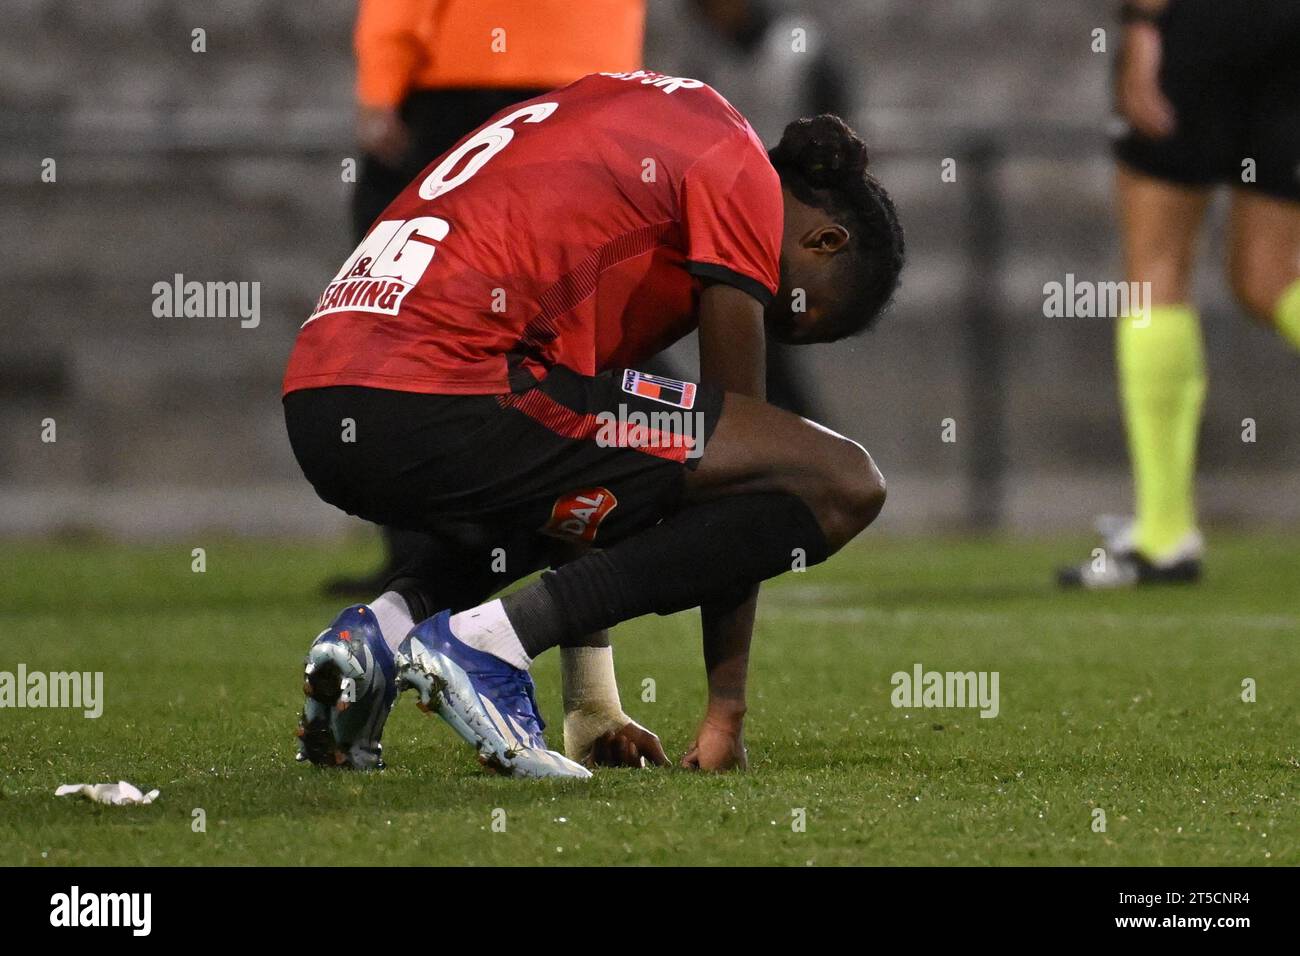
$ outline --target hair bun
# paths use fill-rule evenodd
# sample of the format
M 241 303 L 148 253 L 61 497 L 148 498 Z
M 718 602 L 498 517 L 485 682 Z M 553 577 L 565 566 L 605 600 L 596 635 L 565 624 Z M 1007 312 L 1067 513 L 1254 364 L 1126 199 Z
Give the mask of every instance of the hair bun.
M 833 186 L 851 179 L 860 178 L 868 166 L 869 159 L 866 145 L 839 116 L 831 114 L 823 114 L 810 118 L 803 118 L 790 123 L 785 129 L 780 142 L 773 152 L 774 164 L 792 167 L 813 187 Z

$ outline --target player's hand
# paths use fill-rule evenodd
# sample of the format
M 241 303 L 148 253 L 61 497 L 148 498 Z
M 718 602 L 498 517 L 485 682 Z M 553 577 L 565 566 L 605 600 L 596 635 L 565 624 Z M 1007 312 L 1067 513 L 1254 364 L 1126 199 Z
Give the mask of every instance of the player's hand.
M 1116 85 L 1116 108 L 1133 129 L 1143 136 L 1154 139 L 1165 138 L 1174 132 L 1176 125 L 1175 109 L 1160 87 L 1160 70 L 1162 58 L 1162 40 L 1159 30 L 1151 23 L 1134 23 L 1125 29 L 1119 69 Z
M 630 720 L 618 730 L 607 731 L 592 742 L 590 754 L 587 761 L 588 766 L 625 767 L 666 766 L 670 763 L 656 734 Z
M 410 147 L 409 131 L 395 109 L 386 107 L 361 106 L 358 111 L 357 126 L 357 138 L 362 151 L 391 167 L 400 166 Z
M 747 754 L 743 739 L 743 725 L 736 722 L 720 720 L 707 715 L 699 728 L 694 741 L 680 762 L 680 766 L 687 769 L 710 771 L 744 770 L 748 767 Z

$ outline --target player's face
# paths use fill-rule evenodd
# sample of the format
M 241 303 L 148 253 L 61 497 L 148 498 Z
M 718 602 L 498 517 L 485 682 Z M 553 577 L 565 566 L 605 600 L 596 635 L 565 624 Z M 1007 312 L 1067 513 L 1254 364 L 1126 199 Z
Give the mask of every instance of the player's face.
M 837 313 L 839 296 L 829 264 L 830 258 L 796 251 L 789 256 L 782 254 L 780 288 L 765 310 L 765 323 L 768 336 L 784 344 L 800 345 L 830 342 L 839 338 L 829 317 Z
M 768 334 L 777 341 L 788 344 L 808 344 L 833 341 L 838 337 L 829 318 L 837 314 L 843 294 L 837 283 L 837 257 L 846 252 L 850 239 L 848 230 L 830 219 L 827 213 L 801 202 L 786 189 L 784 233 L 780 264 L 781 275 L 778 293 L 766 309 L 765 320 Z

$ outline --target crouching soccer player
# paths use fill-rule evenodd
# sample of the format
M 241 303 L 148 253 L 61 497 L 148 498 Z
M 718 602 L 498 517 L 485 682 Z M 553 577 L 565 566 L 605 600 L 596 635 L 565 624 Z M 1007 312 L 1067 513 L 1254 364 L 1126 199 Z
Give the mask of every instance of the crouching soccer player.
M 765 334 L 793 344 L 834 341 L 868 327 L 887 306 L 903 266 L 903 237 L 888 195 L 868 173 L 866 147 L 839 118 L 826 115 L 794 122 L 769 154 L 740 113 L 700 81 L 640 72 L 591 76 L 500 113 L 422 174 L 391 204 L 331 282 L 299 334 L 284 383 L 285 417 L 295 456 L 321 498 L 368 521 L 427 532 L 431 543 L 370 604 L 346 608 L 309 648 L 299 758 L 361 768 L 380 765 L 382 727 L 399 692 L 413 687 L 421 707 L 444 718 L 495 771 L 522 776 L 588 776 L 584 765 L 666 763 L 658 738 L 626 717 L 617 696 L 607 628 L 640 615 L 700 607 L 709 695 L 705 718 L 682 764 L 705 769 L 743 768 L 746 671 L 758 583 L 794 566 L 822 562 L 875 519 L 884 502 L 884 479 L 860 445 L 763 401 Z M 532 659 L 554 646 L 563 658 L 565 756 L 547 748 L 528 670 Z M 698 327 L 700 382 L 668 380 L 636 371 L 636 365 Z M 546 567 L 539 580 L 495 601 L 501 587 Z

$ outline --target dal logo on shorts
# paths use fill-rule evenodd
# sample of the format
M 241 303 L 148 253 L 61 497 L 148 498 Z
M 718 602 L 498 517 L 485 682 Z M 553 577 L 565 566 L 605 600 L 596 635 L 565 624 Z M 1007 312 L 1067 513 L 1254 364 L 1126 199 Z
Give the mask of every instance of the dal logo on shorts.
M 617 498 L 607 488 L 598 487 L 582 490 L 565 495 L 556 500 L 549 520 L 542 532 L 557 537 L 591 543 L 595 539 L 600 523 L 617 505 Z

